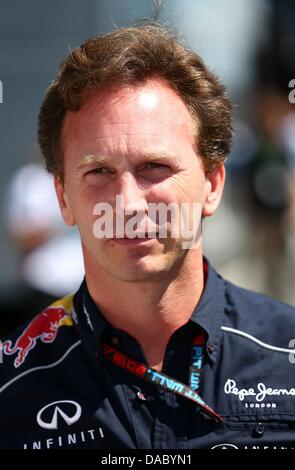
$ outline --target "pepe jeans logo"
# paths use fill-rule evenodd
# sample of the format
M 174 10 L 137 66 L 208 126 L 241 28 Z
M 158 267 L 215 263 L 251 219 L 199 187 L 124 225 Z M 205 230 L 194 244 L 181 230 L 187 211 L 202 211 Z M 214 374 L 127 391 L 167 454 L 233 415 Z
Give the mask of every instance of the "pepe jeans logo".
M 243 388 L 239 389 L 234 379 L 228 379 L 225 384 L 224 389 L 225 394 L 234 395 L 238 397 L 240 401 L 244 401 L 245 398 L 250 397 L 254 397 L 256 402 L 260 402 L 264 401 L 267 397 L 280 396 L 295 396 L 295 388 L 285 389 L 274 388 L 268 387 L 262 382 L 258 383 L 256 388 L 247 388 L 249 389 Z

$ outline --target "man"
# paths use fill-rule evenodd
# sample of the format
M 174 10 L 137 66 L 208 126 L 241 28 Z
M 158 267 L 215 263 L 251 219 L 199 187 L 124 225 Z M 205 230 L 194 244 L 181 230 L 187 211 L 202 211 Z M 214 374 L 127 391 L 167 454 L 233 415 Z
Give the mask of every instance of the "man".
M 172 448 L 177 449 L 190 448 L 291 446 L 295 436 L 295 396 L 292 348 L 288 346 L 295 333 L 295 314 L 291 307 L 237 287 L 221 278 L 202 255 L 202 242 L 194 215 L 189 213 L 189 223 L 194 225 L 193 237 L 179 230 L 181 223 L 170 215 L 164 222 L 152 220 L 149 210 L 152 204 L 199 208 L 199 219 L 213 215 L 220 201 L 225 178 L 224 161 L 230 149 L 231 133 L 230 103 L 222 85 L 207 69 L 199 57 L 176 42 L 166 30 L 155 25 L 146 25 L 116 31 L 87 41 L 64 61 L 57 77 L 47 92 L 39 117 L 39 140 L 48 170 L 54 174 L 56 192 L 65 224 L 77 225 L 80 233 L 85 267 L 85 280 L 78 292 L 56 302 L 4 343 L 0 395 L 2 424 L 0 436 L 1 448 Z M 105 224 L 118 222 L 117 215 L 123 212 L 123 230 L 104 233 L 99 217 L 102 207 L 112 208 L 111 217 L 104 217 Z M 135 214 L 142 214 L 131 235 L 127 225 Z M 153 234 L 149 229 L 148 221 L 153 221 Z

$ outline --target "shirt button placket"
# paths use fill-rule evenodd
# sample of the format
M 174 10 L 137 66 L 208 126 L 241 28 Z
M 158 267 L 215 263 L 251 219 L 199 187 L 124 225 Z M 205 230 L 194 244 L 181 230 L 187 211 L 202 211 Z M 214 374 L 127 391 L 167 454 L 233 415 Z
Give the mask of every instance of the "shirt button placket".
M 166 428 L 164 424 L 162 423 L 166 421 L 161 419 L 161 416 L 164 410 L 164 408 L 166 409 L 165 393 L 166 393 L 164 390 L 158 389 L 159 397 L 156 416 L 155 416 L 154 439 L 153 448 L 156 449 L 162 449 L 167 447 L 165 445 L 166 441 L 165 442 L 166 435 Z

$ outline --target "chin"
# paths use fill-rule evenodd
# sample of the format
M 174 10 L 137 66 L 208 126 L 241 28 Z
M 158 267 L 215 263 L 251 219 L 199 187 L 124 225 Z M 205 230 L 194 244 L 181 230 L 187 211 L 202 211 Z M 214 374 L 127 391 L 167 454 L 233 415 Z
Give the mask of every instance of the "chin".
M 152 282 L 159 281 L 167 276 L 167 274 L 171 269 L 171 260 L 163 259 L 147 259 L 147 257 L 137 261 L 136 265 L 131 266 L 125 263 L 123 271 L 121 265 L 115 274 L 113 270 L 114 277 L 123 281 L 128 282 Z

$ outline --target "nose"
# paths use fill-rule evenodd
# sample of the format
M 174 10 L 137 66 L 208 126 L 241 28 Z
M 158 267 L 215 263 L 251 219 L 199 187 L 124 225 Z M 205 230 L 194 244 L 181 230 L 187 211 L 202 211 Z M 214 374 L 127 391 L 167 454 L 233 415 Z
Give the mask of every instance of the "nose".
M 139 186 L 136 177 L 130 172 L 125 172 L 120 178 L 118 195 L 120 196 L 120 204 L 121 208 L 123 208 L 126 215 L 129 216 L 135 215 L 137 213 L 147 213 L 148 205 L 146 199 L 144 190 Z

